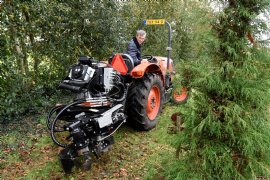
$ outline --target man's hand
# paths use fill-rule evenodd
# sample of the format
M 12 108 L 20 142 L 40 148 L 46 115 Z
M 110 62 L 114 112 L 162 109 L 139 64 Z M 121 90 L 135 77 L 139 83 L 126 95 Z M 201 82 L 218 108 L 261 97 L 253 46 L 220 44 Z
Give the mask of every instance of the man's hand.
M 147 63 L 149 61 L 147 59 L 143 59 L 142 58 L 141 63 Z

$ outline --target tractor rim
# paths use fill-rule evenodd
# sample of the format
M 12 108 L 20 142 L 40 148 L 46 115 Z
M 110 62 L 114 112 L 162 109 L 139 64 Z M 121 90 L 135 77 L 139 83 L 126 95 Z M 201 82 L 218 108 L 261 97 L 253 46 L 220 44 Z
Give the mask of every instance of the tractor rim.
M 173 97 L 175 101 L 179 102 L 183 101 L 187 98 L 188 94 L 187 93 L 187 89 L 182 87 L 183 88 L 178 89 L 177 87 L 173 92 Z
M 147 114 L 148 118 L 152 121 L 153 119 L 154 121 L 159 111 L 161 98 L 160 95 L 160 90 L 157 86 L 153 86 L 149 93 L 147 105 Z

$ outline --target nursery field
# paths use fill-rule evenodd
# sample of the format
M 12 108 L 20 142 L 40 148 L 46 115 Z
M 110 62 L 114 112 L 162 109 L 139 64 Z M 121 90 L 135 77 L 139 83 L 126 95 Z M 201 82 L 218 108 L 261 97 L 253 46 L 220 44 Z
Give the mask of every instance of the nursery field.
M 158 126 L 152 130 L 147 132 L 136 131 L 125 124 L 115 134 L 115 144 L 111 146 L 109 151 L 101 155 L 100 159 L 94 159 L 91 170 L 87 171 L 83 171 L 76 167 L 71 174 L 66 175 L 62 169 L 57 155 L 61 148 L 55 145 L 51 139 L 45 123 L 46 114 L 33 118 L 26 118 L 22 121 L 18 123 L 11 123 L 5 126 L 1 127 L 0 142 L 1 140 L 0 165 L 0 179 L 144 179 L 153 178 L 153 176 L 158 176 L 158 172 L 163 170 L 161 162 L 161 154 L 167 154 L 167 156 L 175 156 L 175 150 L 170 144 L 173 135 L 167 134 L 167 127 L 171 125 L 170 115 L 176 110 L 176 106 L 167 105 L 163 110 Z M 162 176 L 155 178 L 162 179 Z

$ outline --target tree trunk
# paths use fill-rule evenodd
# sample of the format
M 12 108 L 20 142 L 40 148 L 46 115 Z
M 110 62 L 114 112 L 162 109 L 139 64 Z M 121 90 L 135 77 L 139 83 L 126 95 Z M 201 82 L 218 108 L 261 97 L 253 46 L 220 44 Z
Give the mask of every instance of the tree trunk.
M 25 70 L 24 61 L 25 54 L 23 53 L 20 40 L 17 35 L 16 27 L 14 27 L 14 22 L 17 20 L 14 20 L 14 17 L 9 17 L 10 19 L 10 27 L 9 25 L 10 38 L 14 44 L 13 43 L 14 54 L 16 54 L 16 59 L 17 67 L 18 67 L 17 71 L 22 74 L 25 74 Z
M 32 26 L 31 28 L 32 24 L 31 20 L 28 10 L 25 8 L 27 7 L 23 7 L 22 11 L 29 26 L 28 31 L 28 35 L 31 43 L 32 51 L 33 52 L 31 52 L 34 63 L 34 69 L 36 76 L 38 73 L 38 66 L 40 62 L 41 61 L 37 58 L 36 57 L 36 46 L 34 38 L 34 35 L 32 31 Z
M 26 51 L 27 53 L 25 46 L 24 40 L 22 36 L 20 40 L 20 41 L 23 57 L 22 58 L 24 71 L 26 75 L 29 75 L 29 69 L 27 57 L 26 53 L 27 55 Z
M 20 73 L 25 74 L 24 63 L 24 59 L 23 61 L 24 55 L 20 46 L 20 42 L 15 32 L 16 31 L 11 32 L 13 33 L 11 35 L 14 40 L 15 44 L 14 43 L 14 48 L 16 52 L 17 62 L 18 69 Z M 13 30 L 15 29 L 12 27 Z

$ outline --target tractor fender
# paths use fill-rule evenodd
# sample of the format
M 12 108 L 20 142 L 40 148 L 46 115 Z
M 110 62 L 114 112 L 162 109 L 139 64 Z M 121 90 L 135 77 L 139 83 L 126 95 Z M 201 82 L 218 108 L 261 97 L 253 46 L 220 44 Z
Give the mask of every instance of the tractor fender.
M 130 73 L 130 74 L 132 77 L 133 78 L 142 78 L 146 72 L 154 72 L 159 74 L 161 78 L 163 83 L 164 83 L 164 78 L 162 74 L 162 72 L 160 68 L 157 64 L 153 63 L 145 62 L 146 63 L 142 63 L 136 66 Z

